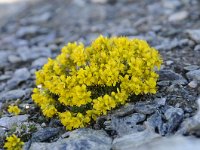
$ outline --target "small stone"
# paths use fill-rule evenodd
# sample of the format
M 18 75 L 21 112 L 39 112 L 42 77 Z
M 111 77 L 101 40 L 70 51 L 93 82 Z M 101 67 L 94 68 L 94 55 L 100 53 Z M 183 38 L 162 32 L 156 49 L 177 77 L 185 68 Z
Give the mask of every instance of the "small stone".
M 175 62 L 174 61 L 168 60 L 167 62 L 166 60 L 166 65 L 170 66 L 171 65 Z
M 198 84 L 197 81 L 193 80 L 194 81 L 189 82 L 188 86 L 192 88 L 196 88 Z
M 8 61 L 12 63 L 18 63 L 22 61 L 21 58 L 15 55 L 9 55 L 8 57 Z
M 132 150 L 137 149 L 141 146 L 152 141 L 152 140 L 160 138 L 160 135 L 148 130 L 146 130 L 144 131 L 131 134 L 128 134 L 118 138 L 113 139 L 112 150 Z
M 190 71 L 187 73 L 186 74 L 187 77 L 190 81 L 195 80 L 199 82 L 200 80 L 200 69 L 196 70 Z
M 171 22 L 177 22 L 185 20 L 188 16 L 188 12 L 186 11 L 179 11 L 181 12 L 177 12 L 173 14 L 170 16 L 169 16 L 168 20 Z
M 23 61 L 27 61 L 35 59 L 42 57 L 51 57 L 51 50 L 45 47 L 34 47 L 30 49 L 26 47 L 22 47 L 24 48 L 19 48 L 17 51 L 19 56 L 20 56 Z
M 34 68 L 40 67 L 38 68 L 42 67 L 46 62 L 47 64 L 48 58 L 42 57 L 40 58 L 39 58 L 32 62 L 32 67 L 36 67 Z
M 157 98 L 153 101 L 157 103 L 155 104 L 158 104 L 160 106 L 164 106 L 166 103 L 166 98 Z
M 48 150 L 62 150 L 60 149 L 69 150 L 110 150 L 111 148 L 112 139 L 107 135 L 105 131 L 101 130 L 95 130 L 87 128 L 83 128 L 81 129 L 75 130 L 71 132 L 69 132 L 68 137 L 63 139 L 61 138 L 55 142 L 50 143 L 40 142 L 33 142 L 30 147 L 30 150 L 34 150 L 39 149 L 37 150 L 43 149 Z
M 39 29 L 39 27 L 37 26 L 31 25 L 33 26 L 28 26 L 22 27 L 17 31 L 16 36 L 20 38 L 24 38 L 26 36 L 32 36 L 38 33 Z
M 8 117 L 4 117 L 0 118 L 0 127 L 6 127 L 4 128 L 10 129 L 15 123 L 16 125 L 26 121 L 28 120 L 29 115 L 17 115 L 19 116 Z
M 200 51 L 200 45 L 196 45 L 194 49 L 196 51 Z
M 8 66 L 8 60 L 9 52 L 7 51 L 0 51 L 0 68 L 5 67 L 7 64 Z
M 197 43 L 200 43 L 200 29 L 194 29 L 190 30 L 187 30 L 186 32 L 192 40 L 193 40 Z
M 6 92 L 2 92 L 4 93 L 0 94 L 0 101 L 3 102 L 7 100 L 14 100 L 22 98 L 24 95 L 25 97 L 25 92 L 26 91 L 22 90 L 18 89 L 20 90 L 13 90 Z
M 10 79 L 7 83 L 7 89 L 13 89 L 14 88 L 20 83 L 27 80 L 30 76 L 31 75 L 27 68 L 19 68 L 21 69 L 17 69 L 15 72 L 13 76 L 14 77 Z
M 33 142 L 43 142 L 57 135 L 58 135 L 58 134 L 60 130 L 59 128 L 47 128 L 49 127 L 42 129 L 34 133 L 33 134 L 31 140 Z
M 157 105 L 153 104 L 140 103 L 136 103 L 134 107 L 134 111 L 142 114 L 151 114 L 155 112 L 157 108 Z
M 161 70 L 157 73 L 159 73 L 159 80 L 162 81 L 170 81 L 175 84 L 179 84 L 183 85 L 187 84 L 187 80 L 182 77 L 181 75 L 176 73 L 171 70 Z
M 142 125 L 137 125 L 137 123 L 143 122 L 145 120 L 146 116 L 143 114 L 135 113 L 128 116 L 122 117 L 112 117 L 110 122 L 105 122 L 106 128 L 106 130 L 111 130 L 116 131 L 118 136 L 120 136 L 131 133 L 135 132 L 139 132 L 140 130 L 144 130 L 144 127 L 140 126 Z
M 1 75 L 0 77 L 0 81 L 3 81 L 11 78 L 11 75 L 3 74 L 5 75 Z
M 196 65 L 190 65 L 183 68 L 187 71 L 191 71 L 199 69 L 200 67 Z

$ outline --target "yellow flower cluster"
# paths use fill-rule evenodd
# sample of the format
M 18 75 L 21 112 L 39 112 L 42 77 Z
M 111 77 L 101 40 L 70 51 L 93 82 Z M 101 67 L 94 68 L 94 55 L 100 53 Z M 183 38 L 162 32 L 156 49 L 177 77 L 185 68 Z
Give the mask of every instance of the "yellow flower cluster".
M 6 141 L 4 145 L 4 148 L 8 150 L 22 150 L 22 148 L 24 144 L 25 143 L 21 141 L 20 138 L 19 138 L 15 135 L 14 134 L 6 138 Z
M 162 62 L 161 58 L 157 50 L 149 46 L 147 42 L 139 39 L 129 39 L 125 37 L 116 37 L 108 38 L 100 36 L 89 46 L 86 47 L 82 44 L 70 43 L 62 48 L 62 53 L 57 56 L 55 60 L 49 59 L 47 64 L 44 65 L 42 69 L 36 72 L 36 83 L 38 87 L 33 90 L 32 98 L 35 103 L 40 106 L 44 115 L 48 117 L 58 116 L 65 127 L 69 130 L 86 126 L 91 120 L 95 120 L 98 116 L 107 114 L 107 111 L 113 109 L 127 101 L 129 96 L 133 94 L 137 95 L 139 94 L 156 93 L 156 82 L 158 78 L 158 74 L 156 74 L 155 69 L 159 69 Z
M 8 112 L 14 114 L 14 115 L 18 115 L 21 111 L 18 106 L 16 106 L 10 105 L 8 108 Z

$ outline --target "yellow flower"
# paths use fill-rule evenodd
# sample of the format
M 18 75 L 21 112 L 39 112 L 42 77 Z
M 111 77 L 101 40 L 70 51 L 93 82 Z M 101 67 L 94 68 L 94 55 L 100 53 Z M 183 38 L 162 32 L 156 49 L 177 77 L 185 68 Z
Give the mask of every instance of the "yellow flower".
M 6 138 L 6 143 L 5 141 L 4 148 L 6 148 L 8 150 L 22 150 L 23 144 L 24 146 L 24 142 L 21 141 L 19 137 L 18 139 L 17 136 L 13 134 L 13 135 L 10 136 Z
M 10 105 L 8 108 L 8 112 L 14 114 L 14 115 L 18 115 L 21 111 L 18 106 L 16 106 Z

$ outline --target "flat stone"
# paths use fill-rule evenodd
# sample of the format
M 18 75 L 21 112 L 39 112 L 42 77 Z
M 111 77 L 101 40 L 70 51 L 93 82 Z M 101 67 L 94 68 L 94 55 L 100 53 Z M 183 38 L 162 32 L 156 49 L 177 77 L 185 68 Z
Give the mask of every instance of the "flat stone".
M 192 88 L 196 88 L 198 85 L 197 81 L 193 80 L 194 81 L 189 82 L 188 86 Z
M 187 30 L 186 32 L 192 40 L 196 42 L 196 43 L 200 43 L 200 29 L 190 29 L 192 30 Z
M 35 68 L 40 67 L 41 67 L 45 64 L 47 63 L 48 59 L 49 58 L 42 57 L 40 58 L 39 58 L 32 62 L 32 67 L 37 67 Z
M 21 58 L 15 55 L 9 55 L 8 57 L 8 61 L 12 63 L 18 63 L 22 61 Z
M 96 130 L 85 128 L 82 129 L 80 129 L 70 132 L 69 132 L 68 136 L 67 134 L 68 138 L 60 139 L 55 142 L 49 143 L 33 142 L 30 147 L 30 150 L 34 150 L 38 149 L 43 150 L 62 150 L 60 149 L 67 150 L 106 150 L 110 150 L 111 148 L 112 139 L 107 135 L 105 131 L 101 130 Z
M 181 75 L 176 73 L 171 70 L 161 70 L 157 73 L 159 73 L 159 80 L 162 81 L 169 81 L 175 84 L 179 84 L 183 85 L 187 84 L 187 80 L 181 76 Z
M 194 49 L 194 51 L 200 51 L 200 45 L 196 45 Z
M 113 141 L 112 150 L 129 150 L 138 149 L 138 147 L 139 147 L 146 144 L 147 143 L 151 142 L 152 140 L 159 139 L 160 137 L 160 135 L 148 130 L 146 130 L 144 131 L 131 134 L 128 134 L 118 138 L 115 138 Z
M 46 128 L 42 129 L 34 133 L 33 134 L 31 140 L 33 142 L 42 142 L 48 140 L 48 139 L 57 135 L 58 135 L 58 134 L 60 130 L 59 128 Z
M 191 71 L 196 70 L 200 68 L 200 66 L 194 65 L 190 65 L 183 68 L 187 71 Z
M 24 38 L 26 36 L 30 36 L 34 35 L 39 32 L 39 29 L 41 29 L 37 26 L 32 25 L 30 26 L 21 27 L 16 33 L 16 36 L 20 38 Z
M 196 70 L 190 71 L 187 73 L 186 74 L 187 78 L 191 81 L 193 80 L 200 81 L 200 69 Z
M 27 61 L 36 59 L 42 57 L 51 57 L 51 50 L 45 47 L 34 47 L 30 49 L 31 48 L 24 47 L 23 48 L 19 48 L 17 51 L 19 56 L 20 56 L 23 61 Z
M 0 101 L 3 102 L 7 100 L 16 100 L 22 98 L 24 95 L 25 97 L 25 91 L 23 90 L 17 89 L 19 90 L 13 90 L 6 92 L 1 93 L 0 96 Z
M 5 51 L 0 51 L 0 68 L 6 66 L 8 64 L 8 60 L 9 52 Z
M 13 78 L 10 79 L 7 83 L 7 89 L 13 89 L 14 88 L 20 83 L 27 80 L 30 76 L 31 75 L 27 68 L 19 68 L 21 69 L 17 69 L 14 73 Z
M 143 122 L 145 120 L 146 116 L 144 114 L 134 113 L 128 116 L 122 117 L 112 117 L 111 120 L 112 121 L 106 122 L 103 124 L 106 126 L 106 130 L 111 130 L 116 131 L 118 136 L 120 136 L 131 133 L 136 132 L 143 130 L 144 130 L 144 126 L 140 125 L 137 125 L 137 123 Z
M 177 135 L 178 136 L 165 137 L 159 138 L 155 138 L 146 143 L 145 142 L 141 145 L 136 148 L 138 150 L 195 150 L 199 149 L 200 145 L 199 139 L 198 138 L 190 137 L 179 136 Z M 135 147 L 130 147 L 130 149 L 133 149 Z
M 188 16 L 188 12 L 186 11 L 179 11 L 181 12 L 177 12 L 169 16 L 168 20 L 171 22 L 177 22 L 185 20 Z
M 10 129 L 15 123 L 16 125 L 26 121 L 28 120 L 29 115 L 17 115 L 19 116 L 7 117 L 0 118 L 0 126 L 2 127 L 6 127 L 4 128 Z

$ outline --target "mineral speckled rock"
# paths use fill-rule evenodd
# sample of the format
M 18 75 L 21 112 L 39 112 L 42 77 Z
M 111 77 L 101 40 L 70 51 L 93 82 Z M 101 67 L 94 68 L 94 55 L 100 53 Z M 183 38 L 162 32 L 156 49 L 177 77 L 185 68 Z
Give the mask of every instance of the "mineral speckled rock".
M 186 75 L 189 80 L 195 80 L 200 82 L 200 69 L 196 70 L 194 70 L 187 73 Z
M 189 37 L 197 43 L 200 43 L 200 29 L 193 29 L 185 31 L 188 33 Z
M 105 131 L 100 130 L 96 130 L 88 129 L 84 128 L 86 129 L 80 129 L 70 132 L 67 138 L 60 139 L 55 142 L 49 143 L 47 143 L 33 142 L 30 147 L 30 150 L 40 149 L 51 150 L 59 150 L 63 149 L 68 150 L 95 150 L 110 150 L 111 148 L 112 139 L 107 135 Z

